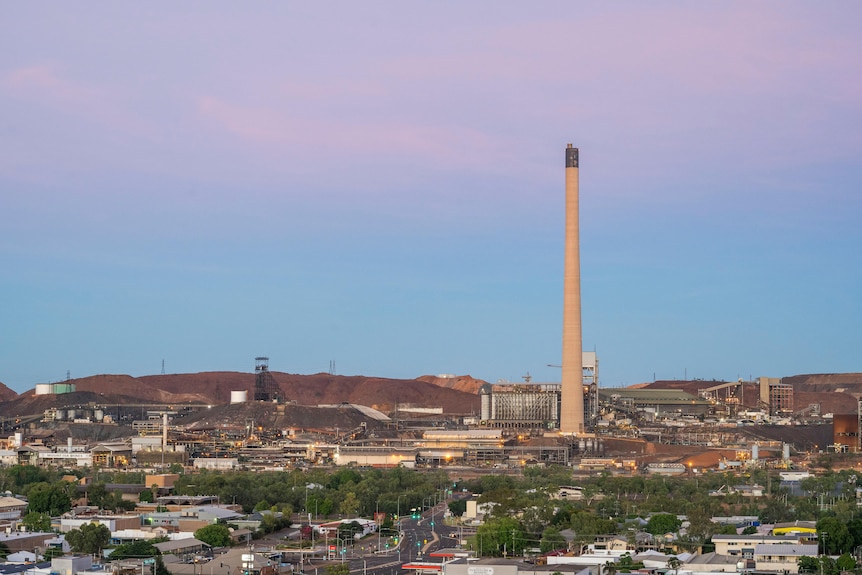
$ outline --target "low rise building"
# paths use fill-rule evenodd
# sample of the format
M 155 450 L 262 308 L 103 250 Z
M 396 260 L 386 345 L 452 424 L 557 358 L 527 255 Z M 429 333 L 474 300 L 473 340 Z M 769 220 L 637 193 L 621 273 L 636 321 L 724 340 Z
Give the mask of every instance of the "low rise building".
M 802 542 L 799 536 L 793 536 L 789 535 L 781 536 L 749 535 L 728 535 L 721 534 L 712 536 L 712 541 L 715 546 L 715 552 L 721 555 L 753 559 L 754 557 L 756 545 L 770 545 L 774 546 L 783 545 L 798 545 Z
M 782 573 L 799 573 L 798 562 L 802 556 L 815 557 L 819 554 L 818 545 L 805 544 L 799 545 L 795 544 L 787 545 L 757 544 L 754 550 L 754 558 L 757 570 Z

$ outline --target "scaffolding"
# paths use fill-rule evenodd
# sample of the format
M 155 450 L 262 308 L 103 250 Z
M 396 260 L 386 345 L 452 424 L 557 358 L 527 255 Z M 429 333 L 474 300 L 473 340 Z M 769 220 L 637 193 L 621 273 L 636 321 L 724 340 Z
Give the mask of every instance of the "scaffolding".
M 554 427 L 559 419 L 559 391 L 546 389 L 538 386 L 518 386 L 504 392 L 496 392 L 491 395 L 489 424 L 499 427 L 538 427 L 547 428 Z
M 769 409 L 770 415 L 776 415 L 789 414 L 793 412 L 793 405 L 794 397 L 792 384 L 769 384 Z
M 599 407 L 599 398 L 598 394 L 599 384 L 599 372 L 598 368 L 599 364 L 597 354 L 594 352 L 582 352 L 582 373 L 584 389 L 584 419 L 588 429 L 594 428 L 598 417 Z
M 254 396 L 254 401 L 279 401 L 279 388 L 274 379 L 268 367 L 269 357 L 255 357 L 255 371 L 256 375 L 255 379 Z

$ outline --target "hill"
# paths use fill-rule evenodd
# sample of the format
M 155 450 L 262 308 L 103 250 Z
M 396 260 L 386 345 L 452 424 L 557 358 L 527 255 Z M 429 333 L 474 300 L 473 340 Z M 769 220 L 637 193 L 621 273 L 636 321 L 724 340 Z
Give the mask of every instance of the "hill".
M 14 399 L 18 394 L 1 382 L 0 383 L 0 401 L 8 401 Z
M 101 405 L 147 403 L 180 404 L 228 404 L 232 391 L 247 391 L 249 399 L 254 396 L 255 375 L 251 373 L 227 372 L 206 372 L 191 374 L 178 374 L 135 377 L 128 375 L 98 375 L 70 380 L 75 386 L 76 392 L 59 395 L 35 395 L 32 390 L 18 396 L 14 395 L 0 404 L 0 416 L 7 417 L 42 413 L 49 408 L 93 403 Z M 422 380 L 391 379 L 360 376 L 341 376 L 322 373 L 307 375 L 270 372 L 285 401 L 305 406 L 350 403 L 369 406 L 384 412 L 394 411 L 397 404 L 409 404 L 430 407 L 441 407 L 448 414 L 469 414 L 479 411 L 479 399 L 477 395 L 436 385 Z

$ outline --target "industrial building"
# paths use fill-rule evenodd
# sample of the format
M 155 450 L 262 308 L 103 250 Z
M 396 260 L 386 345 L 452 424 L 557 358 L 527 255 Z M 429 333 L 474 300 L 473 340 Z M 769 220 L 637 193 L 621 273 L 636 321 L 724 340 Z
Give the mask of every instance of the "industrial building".
M 599 389 L 599 397 L 601 401 L 621 411 L 631 413 L 637 412 L 645 414 L 651 414 L 655 419 L 663 416 L 674 417 L 680 415 L 700 416 L 705 414 L 711 409 L 712 405 L 710 401 L 680 390 L 672 389 L 613 388 Z
M 497 428 L 540 429 L 548 430 L 560 428 L 560 418 L 563 389 L 560 383 L 534 383 L 530 381 L 516 384 L 510 383 L 484 384 L 479 391 L 481 402 L 480 425 Z M 598 411 L 598 359 L 595 352 L 582 352 L 583 417 L 587 428 L 591 427 Z
M 763 407 L 767 408 L 770 415 L 786 415 L 793 413 L 794 403 L 793 385 L 782 383 L 780 378 L 759 377 L 759 395 L 760 403 Z

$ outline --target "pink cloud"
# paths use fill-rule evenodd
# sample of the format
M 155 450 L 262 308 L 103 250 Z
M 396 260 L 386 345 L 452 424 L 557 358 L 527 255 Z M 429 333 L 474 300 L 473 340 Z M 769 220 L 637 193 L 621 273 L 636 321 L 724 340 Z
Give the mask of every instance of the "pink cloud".
M 322 113 L 304 116 L 293 112 L 290 106 L 279 108 L 239 105 L 211 96 L 205 96 L 198 100 L 198 112 L 212 124 L 244 141 L 278 150 L 334 148 L 345 144 L 351 155 L 367 158 L 378 156 L 402 158 L 406 156 L 449 168 L 484 166 L 499 158 L 504 149 L 498 140 L 480 130 L 454 123 L 428 123 L 406 120 L 330 117 Z
M 49 65 L 41 64 L 14 69 L 7 73 L 3 79 L 3 84 L 19 96 L 28 97 L 42 97 L 46 99 L 71 103 L 80 103 L 96 97 L 97 93 L 90 88 L 62 79 Z

